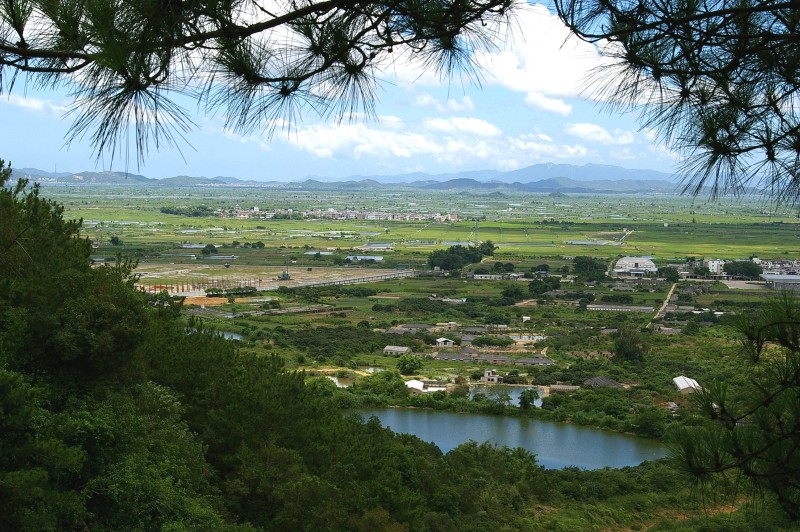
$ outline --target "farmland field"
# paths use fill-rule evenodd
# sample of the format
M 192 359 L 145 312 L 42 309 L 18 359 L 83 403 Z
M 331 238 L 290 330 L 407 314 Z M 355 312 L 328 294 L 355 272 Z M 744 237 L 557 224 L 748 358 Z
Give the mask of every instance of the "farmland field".
M 313 259 L 303 253 L 307 250 L 349 254 L 352 248 L 373 243 L 391 243 L 393 250 L 384 257 L 387 267 L 423 267 L 430 251 L 458 243 L 492 240 L 498 246 L 497 259 L 524 262 L 536 257 L 648 255 L 658 262 L 690 257 L 746 258 L 750 256 L 780 257 L 800 255 L 800 226 L 795 212 L 774 213 L 761 201 L 744 199 L 709 203 L 679 196 L 589 195 L 550 196 L 541 194 L 504 195 L 402 190 L 382 193 L 366 192 L 339 192 L 277 191 L 268 189 L 121 187 L 92 188 L 87 195 L 87 187 L 47 187 L 43 192 L 65 205 L 66 216 L 84 219 L 84 234 L 98 242 L 98 257 L 113 257 L 117 251 L 126 250 L 143 261 L 187 262 L 193 253 L 180 246 L 214 245 L 222 248 L 236 241 L 244 246 L 262 241 L 264 249 L 237 248 L 237 262 L 258 265 L 283 265 L 290 257 L 306 263 Z M 160 208 L 202 206 L 212 209 L 225 208 L 291 209 L 295 214 L 308 209 L 359 209 L 385 212 L 456 213 L 458 222 L 291 219 L 247 219 L 212 217 L 196 217 L 164 214 Z M 111 247 L 108 240 L 114 235 L 124 243 L 122 248 Z M 332 263 L 326 256 L 317 256 L 320 265 Z

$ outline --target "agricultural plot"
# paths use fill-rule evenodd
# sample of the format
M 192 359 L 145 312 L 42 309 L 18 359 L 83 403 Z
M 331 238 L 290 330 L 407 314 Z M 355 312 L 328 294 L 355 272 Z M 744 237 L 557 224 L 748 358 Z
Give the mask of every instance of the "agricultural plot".
M 223 247 L 238 242 L 242 247 L 262 242 L 269 253 L 235 252 L 246 263 L 280 265 L 291 255 L 302 261 L 306 250 L 333 252 L 344 258 L 355 247 L 377 242 L 392 244 L 393 251 L 386 253 L 387 266 L 424 267 L 428 255 L 433 249 L 491 239 L 498 247 L 496 259 L 520 263 L 532 261 L 532 257 L 545 257 L 649 255 L 662 262 L 689 256 L 699 257 L 746 258 L 752 255 L 776 257 L 800 254 L 800 234 L 796 212 L 773 213 L 762 201 L 746 199 L 714 202 L 676 196 L 597 195 L 487 194 L 447 191 L 422 191 L 405 188 L 358 191 L 325 191 L 224 188 L 108 187 L 85 189 L 81 187 L 46 187 L 44 193 L 65 205 L 66 216 L 85 219 L 84 234 L 98 243 L 98 256 L 113 257 L 119 250 L 137 256 L 141 262 L 159 261 L 184 262 L 175 246 L 207 244 Z M 350 209 L 394 213 L 455 213 L 457 222 L 302 219 L 244 219 L 163 214 L 162 208 L 201 207 L 210 209 L 290 209 L 296 218 L 303 210 Z M 112 236 L 122 241 L 122 247 L 112 247 L 108 243 Z M 333 265 L 332 260 L 321 258 L 322 264 Z M 160 256 L 171 252 L 173 259 Z
M 281 285 L 289 288 L 307 286 L 319 286 L 331 284 L 351 284 L 367 282 L 373 282 L 410 275 L 410 272 L 393 270 L 346 268 L 284 268 L 249 266 L 237 266 L 229 268 L 215 265 L 185 265 L 143 264 L 136 269 L 140 277 L 138 284 L 146 292 L 157 292 L 165 290 L 174 295 L 196 296 L 205 294 L 207 289 L 214 288 L 226 289 L 241 287 L 253 287 L 257 290 L 277 290 Z M 282 279 L 287 273 L 290 278 Z

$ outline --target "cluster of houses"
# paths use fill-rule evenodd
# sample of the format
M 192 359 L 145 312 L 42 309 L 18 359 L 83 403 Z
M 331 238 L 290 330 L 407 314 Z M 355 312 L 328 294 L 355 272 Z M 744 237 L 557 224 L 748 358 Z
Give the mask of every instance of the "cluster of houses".
M 488 350 L 479 350 L 469 345 L 462 345 L 456 352 L 457 341 L 444 335 L 435 340 L 435 345 L 437 352 L 433 355 L 436 359 L 457 362 L 518 366 L 550 366 L 554 364 L 553 360 L 542 355 L 530 356 L 512 356 L 507 352 L 499 353 Z M 484 334 L 501 330 L 507 330 L 508 326 L 504 325 L 500 328 L 492 328 L 484 326 L 460 327 L 456 321 L 432 325 L 410 323 L 397 326 L 386 331 L 395 334 L 438 332 L 452 335 L 455 331 L 459 331 L 460 342 L 464 341 L 468 344 L 475 334 Z M 406 346 L 388 345 L 382 350 L 385 356 L 400 356 L 412 354 L 412 349 Z M 527 334 L 513 334 L 508 336 L 517 342 L 523 342 L 527 343 L 545 340 L 546 336 Z
M 454 222 L 458 221 L 457 213 L 396 212 L 357 210 L 338 210 L 330 208 L 328 209 L 316 209 L 303 211 L 299 213 L 303 218 L 314 219 L 349 220 L 390 221 L 417 221 Z M 284 209 L 262 210 L 257 206 L 247 209 L 237 206 L 233 209 L 218 209 L 215 214 L 221 217 L 233 217 L 239 219 L 271 219 L 278 215 L 291 216 L 298 214 L 292 209 Z
M 373 211 L 361 210 L 351 210 L 349 209 L 340 211 L 332 208 L 327 209 L 318 209 L 303 211 L 303 216 L 307 218 L 343 220 L 398 221 L 423 221 L 446 222 L 454 222 L 458 221 L 458 214 L 453 212 L 449 213 L 401 212 Z

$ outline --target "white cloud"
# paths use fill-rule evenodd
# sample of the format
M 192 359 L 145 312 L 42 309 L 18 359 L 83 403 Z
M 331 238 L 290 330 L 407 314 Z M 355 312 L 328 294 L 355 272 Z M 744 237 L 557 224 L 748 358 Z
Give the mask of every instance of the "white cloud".
M 20 96 L 16 94 L 8 94 L 7 98 L 0 98 L 0 102 L 4 102 L 11 105 L 35 112 L 53 114 L 51 115 L 61 117 L 68 111 L 68 105 L 56 103 L 49 100 L 41 99 L 32 97 Z
M 588 152 L 587 148 L 578 144 L 574 145 L 558 144 L 547 141 L 542 143 L 539 135 L 534 135 L 524 134 L 517 137 L 508 139 L 509 146 L 516 152 L 529 155 L 523 159 L 524 164 L 547 161 L 551 159 L 567 159 L 581 157 L 585 156 Z
M 255 144 L 260 150 L 269 151 L 272 149 L 270 144 L 266 138 L 262 135 L 256 134 L 246 135 L 242 135 L 228 128 L 223 128 L 218 131 L 227 139 L 242 144 Z M 215 128 L 207 127 L 203 129 L 208 132 L 214 132 Z
M 300 127 L 285 140 L 300 150 L 322 159 L 358 160 L 365 164 L 397 166 L 400 160 L 414 161 L 413 166 L 423 171 L 431 171 L 441 164 L 453 170 L 488 166 L 495 168 L 513 169 L 532 164 L 556 160 L 571 161 L 584 157 L 589 153 L 587 148 L 579 144 L 556 143 L 549 135 L 540 132 L 513 136 L 503 136 L 498 128 L 482 120 L 459 118 L 434 118 L 424 121 L 424 127 L 412 131 L 408 125 L 364 124 L 322 124 Z
M 333 157 L 359 159 L 366 156 L 408 158 L 417 155 L 429 155 L 439 153 L 443 148 L 423 135 L 416 133 L 391 131 L 378 128 L 371 128 L 362 124 L 330 125 L 322 124 L 298 128 L 296 134 L 291 135 L 287 140 L 301 149 L 323 158 Z
M 475 109 L 473 101 L 470 97 L 465 95 L 459 100 L 451 98 L 445 102 L 441 102 L 429 93 L 423 93 L 416 96 L 414 101 L 414 105 L 420 107 L 432 107 L 441 113 L 450 112 L 455 112 L 472 111 Z
M 536 92 L 529 92 L 524 99 L 525 103 L 531 106 L 542 110 L 556 113 L 561 115 L 566 116 L 572 113 L 572 106 L 566 103 L 561 99 L 548 97 Z
M 634 160 L 637 158 L 634 152 L 629 147 L 625 146 L 618 149 L 612 150 L 609 153 L 610 158 L 615 160 L 622 161 L 629 161 Z
M 447 100 L 447 106 L 448 110 L 455 112 L 470 111 L 474 111 L 474 105 L 471 98 L 468 96 L 463 96 L 460 101 L 452 98 Z
M 428 93 L 417 94 L 414 103 L 415 106 L 424 107 L 433 107 L 438 109 L 441 104 L 438 101 L 438 100 Z
M 398 129 L 404 127 L 404 120 L 398 116 L 390 115 L 382 115 L 378 116 L 378 120 L 384 125 L 390 128 L 394 129 Z
M 585 123 L 574 123 L 568 124 L 565 128 L 565 132 L 584 140 L 607 145 L 625 145 L 634 143 L 634 136 L 633 132 L 616 129 L 612 133 L 598 124 Z
M 382 64 L 378 65 L 379 70 L 385 74 L 385 79 L 402 87 L 410 88 L 422 86 L 435 87 L 439 87 L 443 85 L 441 76 L 432 68 L 422 64 L 415 58 L 413 53 L 402 50 L 388 56 L 383 57 Z
M 543 5 L 537 4 L 517 12 L 517 35 L 500 52 L 480 54 L 479 61 L 488 74 L 486 82 L 530 95 L 526 100 L 530 105 L 546 97 L 565 97 L 592 96 L 592 87 L 587 84 L 588 76 L 595 68 L 609 66 L 614 61 L 600 53 L 600 49 L 573 36 L 560 20 Z M 566 104 L 543 109 L 564 114 Z
M 428 130 L 447 133 L 458 132 L 475 135 L 483 137 L 493 137 L 502 134 L 501 130 L 492 124 L 483 120 L 475 118 L 457 117 L 453 117 L 445 119 L 437 118 L 425 120 L 423 125 Z

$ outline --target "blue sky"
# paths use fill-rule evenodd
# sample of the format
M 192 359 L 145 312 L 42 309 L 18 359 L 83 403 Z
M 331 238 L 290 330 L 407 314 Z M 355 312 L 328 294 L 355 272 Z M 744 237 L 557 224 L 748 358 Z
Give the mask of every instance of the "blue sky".
M 18 167 L 34 167 L 50 171 L 119 170 L 160 178 L 181 175 L 214 177 L 220 175 L 259 180 L 294 180 L 314 175 L 335 178 L 357 175 L 385 175 L 412 172 L 442 173 L 489 169 L 512 170 L 539 163 L 606 164 L 674 172 L 677 156 L 653 140 L 651 132 L 640 130 L 634 116 L 608 112 L 588 88 L 587 73 L 607 61 L 591 46 L 568 37 L 566 29 L 543 6 L 534 6 L 518 14 L 518 31 L 500 51 L 479 56 L 484 72 L 481 87 L 455 80 L 442 82 L 434 74 L 406 64 L 390 66 L 383 75 L 376 108 L 377 120 L 358 119 L 341 123 L 322 121 L 309 112 L 290 130 L 277 130 L 270 139 L 263 131 L 244 135 L 225 129 L 222 116 L 196 115 L 197 129 L 188 134 L 180 152 L 174 149 L 152 150 L 141 167 L 134 161 L 96 159 L 87 140 L 64 145 L 72 118 L 65 115 L 71 100 L 63 93 L 26 90 L 19 82 L 12 92 L 0 95 L 0 157 Z

